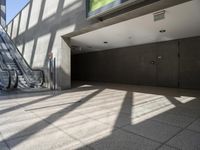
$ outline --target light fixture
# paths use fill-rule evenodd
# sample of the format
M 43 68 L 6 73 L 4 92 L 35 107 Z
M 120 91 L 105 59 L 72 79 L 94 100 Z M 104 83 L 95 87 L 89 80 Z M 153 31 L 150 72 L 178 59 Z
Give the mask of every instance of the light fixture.
M 167 30 L 163 29 L 158 32 L 162 33 L 165 33 L 166 31 Z

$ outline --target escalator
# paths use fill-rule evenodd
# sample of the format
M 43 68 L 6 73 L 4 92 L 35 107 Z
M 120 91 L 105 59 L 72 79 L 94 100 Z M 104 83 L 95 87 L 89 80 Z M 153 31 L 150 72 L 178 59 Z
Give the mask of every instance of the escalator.
M 30 67 L 21 54 L 5 30 L 0 26 L 0 74 L 1 72 L 0 81 L 1 86 L 5 89 L 16 88 L 20 89 L 33 88 L 38 88 L 43 86 L 44 80 L 44 74 L 42 70 L 34 70 L 30 68 Z M 11 83 L 15 81 L 16 80 L 17 83 Z M 13 79 L 16 76 L 17 79 Z

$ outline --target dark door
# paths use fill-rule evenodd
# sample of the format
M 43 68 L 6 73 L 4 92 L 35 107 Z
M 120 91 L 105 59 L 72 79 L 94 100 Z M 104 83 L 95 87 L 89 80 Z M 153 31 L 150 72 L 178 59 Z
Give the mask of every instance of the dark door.
M 146 85 L 155 86 L 156 84 L 156 44 L 147 44 L 149 45 L 145 45 L 137 47 L 138 50 L 136 56 L 139 56 L 138 69 L 139 67 L 138 76 L 138 80 L 141 85 Z
M 158 43 L 157 46 L 157 58 L 156 62 L 157 70 L 157 84 L 158 86 L 173 87 L 178 87 L 178 83 L 179 79 L 178 77 L 179 73 L 179 68 L 178 45 L 178 41 L 171 41 L 169 42 Z

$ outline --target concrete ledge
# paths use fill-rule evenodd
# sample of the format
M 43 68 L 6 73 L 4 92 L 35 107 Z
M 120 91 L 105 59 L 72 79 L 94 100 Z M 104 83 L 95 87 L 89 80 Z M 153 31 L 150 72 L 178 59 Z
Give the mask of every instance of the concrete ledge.
M 149 2 L 142 3 L 138 5 L 134 5 L 129 7 L 130 8 L 125 8 L 125 10 L 121 11 L 116 14 L 112 14 L 101 18 L 101 21 L 96 19 L 96 23 L 89 25 L 86 27 L 82 28 L 62 36 L 65 38 L 66 37 L 72 37 L 86 33 L 92 31 L 108 26 L 119 23 L 124 21 L 142 16 L 160 10 L 170 7 L 186 2 L 190 1 L 192 0 L 158 0 L 160 1 L 155 0 L 151 0 L 151 2 L 147 1 Z M 119 14 L 120 12 L 120 16 Z

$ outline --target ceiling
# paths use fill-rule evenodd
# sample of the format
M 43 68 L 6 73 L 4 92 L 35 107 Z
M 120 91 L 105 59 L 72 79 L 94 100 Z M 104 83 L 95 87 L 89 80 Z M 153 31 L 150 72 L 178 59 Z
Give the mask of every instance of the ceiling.
M 75 53 L 80 53 L 96 51 L 117 48 L 137 45 L 156 42 L 165 41 L 182 38 L 196 36 L 200 35 L 200 0 L 193 0 L 188 2 L 165 9 L 166 10 L 165 19 L 154 22 L 154 18 L 152 13 L 147 15 L 126 21 L 106 27 L 80 35 L 71 38 L 72 45 L 80 47 L 75 49 L 72 53 L 77 54 Z M 166 30 L 166 32 L 160 34 L 160 30 Z

